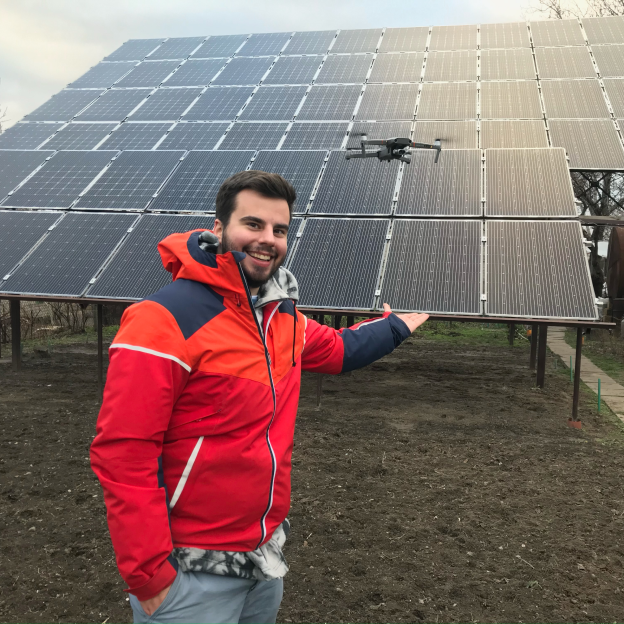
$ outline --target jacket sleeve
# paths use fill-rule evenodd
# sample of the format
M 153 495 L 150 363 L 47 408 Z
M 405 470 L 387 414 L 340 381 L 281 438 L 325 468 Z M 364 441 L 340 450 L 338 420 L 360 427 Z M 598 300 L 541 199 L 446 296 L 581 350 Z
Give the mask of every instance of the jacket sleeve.
M 128 591 L 141 600 L 151 598 L 174 581 L 177 572 L 170 558 L 172 548 L 166 492 L 161 478 L 160 459 L 164 436 L 175 402 L 186 384 L 190 369 L 183 337 L 173 317 L 156 303 L 145 301 L 128 308 L 124 314 L 119 331 L 110 349 L 110 361 L 102 405 L 97 421 L 96 436 L 91 446 L 91 465 L 103 488 L 109 528 L 120 574 L 128 585 Z
M 306 318 L 305 341 L 302 357 L 302 370 L 331 374 L 337 374 L 364 367 L 390 353 L 411 335 L 409 328 L 399 317 L 392 313 L 385 313 L 382 317 L 368 320 L 347 328 L 336 330 Z

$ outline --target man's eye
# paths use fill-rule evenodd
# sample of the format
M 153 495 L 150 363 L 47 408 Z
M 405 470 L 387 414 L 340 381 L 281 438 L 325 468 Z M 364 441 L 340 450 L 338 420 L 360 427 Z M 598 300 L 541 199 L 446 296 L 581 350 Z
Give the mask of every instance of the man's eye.
M 283 237 L 287 235 L 287 231 L 282 229 L 277 229 L 279 230 L 274 230 L 274 235 L 281 237 Z

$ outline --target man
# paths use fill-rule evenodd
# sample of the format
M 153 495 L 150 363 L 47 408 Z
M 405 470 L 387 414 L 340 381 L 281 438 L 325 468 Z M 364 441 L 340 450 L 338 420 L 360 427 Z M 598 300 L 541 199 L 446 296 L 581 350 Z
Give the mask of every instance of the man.
M 289 529 L 286 517 L 290 504 L 290 467 L 301 370 L 335 374 L 365 366 L 390 352 L 428 318 L 423 314 L 393 315 L 387 305 L 383 317 L 338 331 L 309 320 L 296 309 L 298 286 L 293 276 L 281 266 L 287 253 L 287 232 L 296 195 L 292 186 L 278 175 L 247 170 L 225 180 L 217 196 L 214 233 L 219 248 L 211 247 L 213 234 L 198 232 L 171 235 L 158 245 L 165 268 L 173 274 L 173 283 L 126 310 L 111 349 L 107 383 L 91 453 L 92 465 L 104 489 L 110 531 L 120 573 L 128 585 L 135 622 L 274 622 L 282 595 L 284 575 L 288 569 L 281 550 Z

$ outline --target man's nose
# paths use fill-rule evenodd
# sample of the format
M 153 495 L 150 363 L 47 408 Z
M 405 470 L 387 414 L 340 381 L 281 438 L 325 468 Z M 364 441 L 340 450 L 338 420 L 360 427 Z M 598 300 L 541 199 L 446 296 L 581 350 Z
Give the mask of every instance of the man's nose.
M 262 230 L 260 238 L 258 242 L 270 246 L 274 246 L 275 242 L 275 238 L 272 227 L 266 227 Z

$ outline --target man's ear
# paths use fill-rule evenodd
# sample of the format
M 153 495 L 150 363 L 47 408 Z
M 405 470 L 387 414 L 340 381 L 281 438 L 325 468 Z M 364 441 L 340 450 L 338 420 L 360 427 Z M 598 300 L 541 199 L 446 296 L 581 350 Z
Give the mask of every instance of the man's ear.
M 218 219 L 215 219 L 215 221 L 213 229 L 214 234 L 218 237 L 219 241 L 220 244 L 222 240 L 223 229 L 223 225 L 222 222 Z

